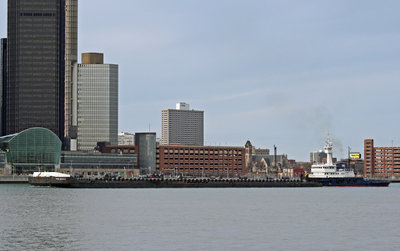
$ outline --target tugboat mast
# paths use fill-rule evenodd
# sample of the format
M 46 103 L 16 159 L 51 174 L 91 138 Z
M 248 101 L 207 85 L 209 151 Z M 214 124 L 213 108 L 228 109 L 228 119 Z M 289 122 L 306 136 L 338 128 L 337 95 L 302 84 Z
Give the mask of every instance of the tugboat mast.
M 326 141 L 326 144 L 324 150 L 325 148 L 325 152 L 327 155 L 327 165 L 333 165 L 332 152 L 332 143 L 329 137 L 329 135 Z

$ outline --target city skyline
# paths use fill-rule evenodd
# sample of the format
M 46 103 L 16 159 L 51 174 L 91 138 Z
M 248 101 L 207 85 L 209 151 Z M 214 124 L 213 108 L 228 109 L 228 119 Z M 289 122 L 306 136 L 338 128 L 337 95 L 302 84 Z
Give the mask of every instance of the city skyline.
M 87 1 L 79 1 L 79 53 L 91 51 L 105 52 L 105 61 L 120 64 L 119 121 L 119 131 L 134 132 L 147 131 L 149 126 L 161 137 L 161 109 L 173 108 L 176 102 L 187 102 L 197 109 L 205 111 L 204 124 L 205 145 L 220 145 L 243 146 L 249 138 L 255 147 L 271 148 L 274 144 L 278 146 L 278 152 L 288 154 L 289 159 L 308 160 L 310 152 L 322 149 L 326 135 L 330 132 L 336 142 L 339 157 L 344 157 L 349 145 L 353 151 L 363 152 L 363 139 L 374 138 L 377 145 L 400 145 L 400 137 L 396 132 L 398 120 L 395 116 L 399 102 L 397 98 L 399 75 L 400 33 L 396 26 L 400 18 L 396 12 L 400 4 L 395 1 L 385 1 L 386 5 L 372 1 L 337 1 L 333 2 L 309 1 L 250 1 L 189 2 L 185 1 L 146 2 L 120 1 L 111 7 L 104 1 Z M 0 37 L 7 37 L 7 1 L 1 0 L 0 5 Z

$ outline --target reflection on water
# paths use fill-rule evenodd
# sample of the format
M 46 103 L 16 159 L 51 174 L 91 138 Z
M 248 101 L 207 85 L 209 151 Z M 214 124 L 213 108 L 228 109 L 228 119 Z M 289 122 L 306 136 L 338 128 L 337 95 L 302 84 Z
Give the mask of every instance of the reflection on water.
M 64 189 L 32 187 L 28 185 L 0 185 L 0 250 L 54 249 L 69 250 L 129 250 L 136 249 L 159 250 L 248 250 L 274 249 L 331 250 L 366 249 L 395 250 L 400 244 L 400 184 L 392 184 L 387 188 L 269 188 L 183 189 Z

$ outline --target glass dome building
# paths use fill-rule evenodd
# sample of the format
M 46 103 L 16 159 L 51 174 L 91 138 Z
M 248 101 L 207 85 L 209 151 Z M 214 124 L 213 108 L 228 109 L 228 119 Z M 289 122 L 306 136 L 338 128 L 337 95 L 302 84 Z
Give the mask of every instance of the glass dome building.
M 5 153 L 6 161 L 6 168 L 10 169 L 13 173 L 22 174 L 30 173 L 36 171 L 54 170 L 60 163 L 60 156 L 62 144 L 61 141 L 55 133 L 48 129 L 39 127 L 30 128 L 15 134 L 0 137 L 0 150 Z

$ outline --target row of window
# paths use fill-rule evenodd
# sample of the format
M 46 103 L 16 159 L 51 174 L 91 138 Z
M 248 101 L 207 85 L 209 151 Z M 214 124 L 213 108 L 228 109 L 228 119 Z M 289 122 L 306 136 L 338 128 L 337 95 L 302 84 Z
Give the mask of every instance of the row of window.
M 242 161 L 242 159 L 236 159 L 232 158 L 228 159 L 227 158 L 221 159 L 216 158 L 216 159 L 211 158 L 209 159 L 205 159 L 199 158 L 201 159 L 195 158 L 178 158 L 180 159 L 176 158 L 164 158 L 164 160 L 183 160 L 190 161 L 188 160 L 195 161 Z
M 20 16 L 55 16 L 55 14 L 53 13 L 20 13 Z
M 181 165 L 186 166 L 192 165 L 199 166 L 197 165 L 212 166 L 242 166 L 242 163 L 233 163 L 235 164 L 227 163 L 177 163 L 179 162 L 171 163 L 165 162 L 164 165 L 167 166 L 183 166 Z
M 203 170 L 203 169 L 195 168 L 191 168 L 193 167 L 188 168 L 180 167 L 182 168 L 177 168 L 178 171 L 182 171 L 193 170 L 198 172 Z M 204 168 L 204 172 L 205 171 L 211 170 L 211 171 L 215 170 L 216 171 L 227 171 L 219 168 Z M 233 168 L 231 169 L 227 169 L 230 171 L 242 171 L 242 169 Z M 171 169 L 170 171 L 172 171 Z
M 173 154 L 171 153 L 177 154 L 181 154 L 185 153 L 187 155 L 186 153 L 190 153 L 190 155 L 197 154 L 203 154 L 203 153 L 207 155 L 210 154 L 210 155 L 227 154 L 242 154 L 242 151 L 236 150 L 210 150 L 206 149 L 202 150 L 180 150 L 164 149 L 164 154 L 169 154 L 167 153 Z

